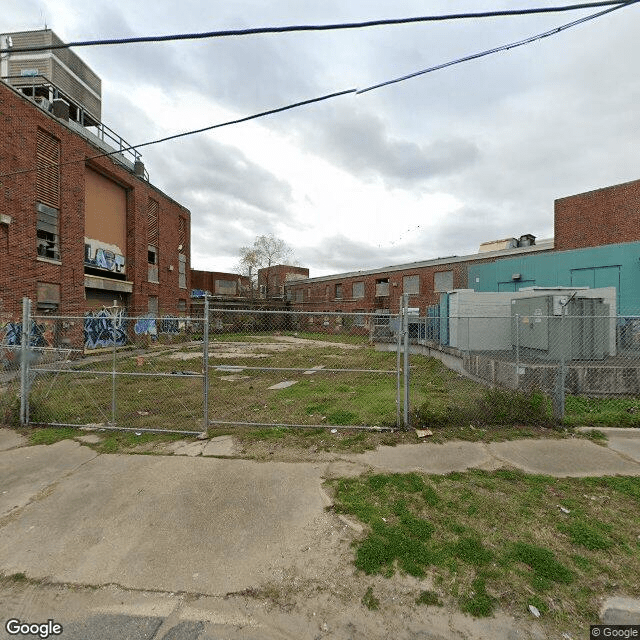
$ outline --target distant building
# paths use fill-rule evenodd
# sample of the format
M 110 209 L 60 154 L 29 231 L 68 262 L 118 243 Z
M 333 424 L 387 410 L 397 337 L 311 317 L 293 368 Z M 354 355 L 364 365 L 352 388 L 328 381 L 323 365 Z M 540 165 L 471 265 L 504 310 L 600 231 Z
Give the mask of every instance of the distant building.
M 191 276 L 192 296 L 197 298 L 203 296 L 205 292 L 215 297 L 221 297 L 225 298 L 234 297 L 248 297 L 251 293 L 251 283 L 248 277 L 232 273 L 203 271 L 191 269 Z
M 67 49 L 34 53 L 9 53 L 2 56 L 0 91 L 0 265 L 0 323 L 19 316 L 22 296 L 31 297 L 35 314 L 80 315 L 104 305 L 125 307 L 130 313 L 177 314 L 186 312 L 190 288 L 190 212 L 150 183 L 139 153 L 127 150 L 129 145 L 101 122 L 101 82 L 94 72 L 72 52 Z M 0 36 L 2 48 L 51 45 L 61 42 L 51 30 L 18 32 Z M 79 326 L 68 328 L 69 333 L 81 331 Z M 61 324 L 60 333 L 68 331 Z M 63 341 L 72 338 L 61 334 Z
M 310 269 L 301 267 L 288 265 L 283 265 L 279 264 L 264 268 L 258 270 L 258 286 L 261 297 L 285 299 L 285 288 L 288 284 L 299 280 L 308 278 Z

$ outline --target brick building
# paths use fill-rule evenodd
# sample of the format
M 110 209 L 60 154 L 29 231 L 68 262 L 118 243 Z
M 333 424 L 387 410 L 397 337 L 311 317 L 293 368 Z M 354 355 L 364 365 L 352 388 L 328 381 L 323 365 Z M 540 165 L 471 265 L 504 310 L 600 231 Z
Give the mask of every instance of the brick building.
M 258 286 L 261 297 L 269 298 L 285 298 L 285 288 L 289 283 L 308 278 L 309 276 L 309 269 L 307 268 L 289 265 L 282 265 L 280 264 L 258 269 Z
M 98 121 L 95 104 L 88 109 L 71 90 L 64 91 L 47 76 L 25 74 L 25 65 L 43 64 L 24 55 L 10 54 L 11 72 L 0 84 L 0 318 L 2 322 L 19 316 L 22 296 L 31 297 L 35 312 L 82 316 L 86 311 L 116 303 L 131 313 L 178 314 L 186 312 L 190 282 L 190 211 L 150 184 L 138 153 L 115 152 L 112 144 L 122 150 L 129 145 Z M 99 87 L 90 84 L 92 71 L 73 53 L 74 80 L 99 98 Z M 46 31 L 11 34 L 14 47 L 37 36 L 49 41 L 56 35 Z
M 250 296 L 251 290 L 251 283 L 248 277 L 233 273 L 204 271 L 191 269 L 191 282 L 192 292 L 207 292 L 213 296 L 218 297 L 246 297 Z
M 553 247 L 552 241 L 544 240 L 535 244 L 535 238 L 528 234 L 518 239 L 513 238 L 486 244 L 489 249 L 474 255 L 449 257 L 384 267 L 379 269 L 345 273 L 297 281 L 287 285 L 287 296 L 296 310 L 314 312 L 326 312 L 394 314 L 399 312 L 402 294 L 409 293 L 409 306 L 425 315 L 427 306 L 439 303 L 441 292 L 468 287 L 468 265 L 491 262 L 502 256 L 530 254 L 550 251 Z M 494 249 L 496 244 L 507 248 Z
M 629 182 L 603 188 L 584 193 L 558 199 L 554 202 L 555 250 L 574 249 L 640 241 L 640 179 Z

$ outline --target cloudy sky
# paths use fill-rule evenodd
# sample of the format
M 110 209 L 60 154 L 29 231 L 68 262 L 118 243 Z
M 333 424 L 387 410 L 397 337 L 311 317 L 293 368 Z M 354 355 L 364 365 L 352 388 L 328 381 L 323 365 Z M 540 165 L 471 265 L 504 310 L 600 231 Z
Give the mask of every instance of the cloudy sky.
M 153 183 L 192 211 L 192 268 L 232 271 L 241 246 L 251 244 L 256 235 L 274 233 L 293 247 L 296 260 L 315 276 L 478 251 L 480 242 L 531 233 L 541 238 L 553 236 L 553 202 L 556 198 L 640 178 L 638 109 L 640 86 L 636 65 L 640 48 L 640 4 L 624 8 L 537 43 L 452 67 L 363 94 L 349 95 L 249 122 L 145 148 L 141 152 Z M 103 121 L 133 145 L 342 90 L 364 87 L 539 33 L 597 11 L 593 9 L 567 13 L 378 27 L 351 31 L 263 35 L 199 41 L 83 48 L 75 50 L 103 80 Z M 2 0 L 3 32 L 50 27 L 65 41 L 207 31 L 236 28 L 344 22 L 486 10 L 568 4 L 549 0 L 382 1 L 222 0 L 93 0 L 87 4 L 69 0 Z

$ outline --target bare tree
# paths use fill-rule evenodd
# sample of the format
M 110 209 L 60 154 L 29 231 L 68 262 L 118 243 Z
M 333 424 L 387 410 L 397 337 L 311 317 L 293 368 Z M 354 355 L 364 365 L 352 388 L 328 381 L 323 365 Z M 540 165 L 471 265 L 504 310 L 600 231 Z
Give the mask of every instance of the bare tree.
M 252 291 L 257 278 L 257 273 L 259 269 L 267 268 L 280 263 L 285 263 L 292 258 L 293 251 L 282 239 L 277 237 L 273 233 L 266 235 L 260 235 L 256 237 L 252 246 L 240 247 L 240 257 L 238 269 L 241 274 L 250 278 L 252 285 Z M 267 273 L 266 287 L 269 292 L 269 277 Z

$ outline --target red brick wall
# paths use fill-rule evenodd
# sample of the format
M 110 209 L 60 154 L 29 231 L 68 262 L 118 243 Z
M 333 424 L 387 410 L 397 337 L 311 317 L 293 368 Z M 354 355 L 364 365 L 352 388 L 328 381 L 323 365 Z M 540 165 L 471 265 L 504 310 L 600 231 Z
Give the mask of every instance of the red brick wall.
M 237 296 L 248 295 L 250 283 L 248 277 L 237 274 L 222 272 L 214 272 L 197 270 L 191 269 L 191 285 L 192 289 L 198 289 L 209 292 L 216 295 L 215 280 L 234 280 L 237 284 Z
M 640 240 L 640 180 L 634 181 L 556 200 L 554 204 L 555 230 L 555 250 L 562 250 L 636 241 Z
M 270 267 L 259 269 L 258 274 L 258 287 L 265 287 L 265 292 L 267 296 L 279 296 L 283 295 L 283 291 L 282 287 L 288 282 L 292 275 L 301 278 L 308 278 L 309 274 L 309 269 L 307 268 L 288 265 L 274 265 Z
M 85 306 L 84 285 L 84 240 L 85 163 L 128 189 L 127 218 L 126 279 L 133 282 L 129 311 L 134 313 L 147 311 L 149 295 L 158 295 L 161 313 L 177 313 L 179 298 L 188 302 L 190 283 L 190 248 L 188 244 L 183 250 L 187 257 L 185 290 L 178 287 L 178 216 L 185 217 L 187 226 L 187 237 L 190 237 L 190 212 L 109 158 L 87 159 L 100 152 L 74 131 L 5 85 L 0 82 L 0 174 L 17 173 L 0 178 L 0 212 L 12 216 L 10 226 L 0 226 L 0 320 L 19 316 L 22 296 L 30 297 L 35 303 L 37 281 L 61 284 L 61 301 L 58 313 L 62 315 L 83 315 Z M 36 138 L 38 127 L 60 140 L 61 151 L 59 232 L 61 264 L 36 258 L 36 173 L 30 170 L 36 167 Z M 147 240 L 147 203 L 150 195 L 160 202 L 159 276 L 160 284 L 148 283 Z
M 467 267 L 469 262 L 458 263 L 441 264 L 388 272 L 383 271 L 373 274 L 345 277 L 335 276 L 319 281 L 292 283 L 287 286 L 287 291 L 291 293 L 291 300 L 293 307 L 301 311 L 341 311 L 347 313 L 358 311 L 373 312 L 377 309 L 389 309 L 392 314 L 399 313 L 405 276 L 419 275 L 420 294 L 409 295 L 409 307 L 419 307 L 421 314 L 425 313 L 426 306 L 439 303 L 440 292 L 434 291 L 434 276 L 435 272 L 453 271 L 453 288 L 467 288 Z M 376 297 L 376 281 L 385 278 L 389 279 L 389 297 Z M 364 298 L 352 298 L 353 286 L 355 282 L 364 282 Z M 337 284 L 342 285 L 342 298 L 336 299 L 335 290 Z M 300 303 L 297 293 L 302 289 L 303 299 Z

